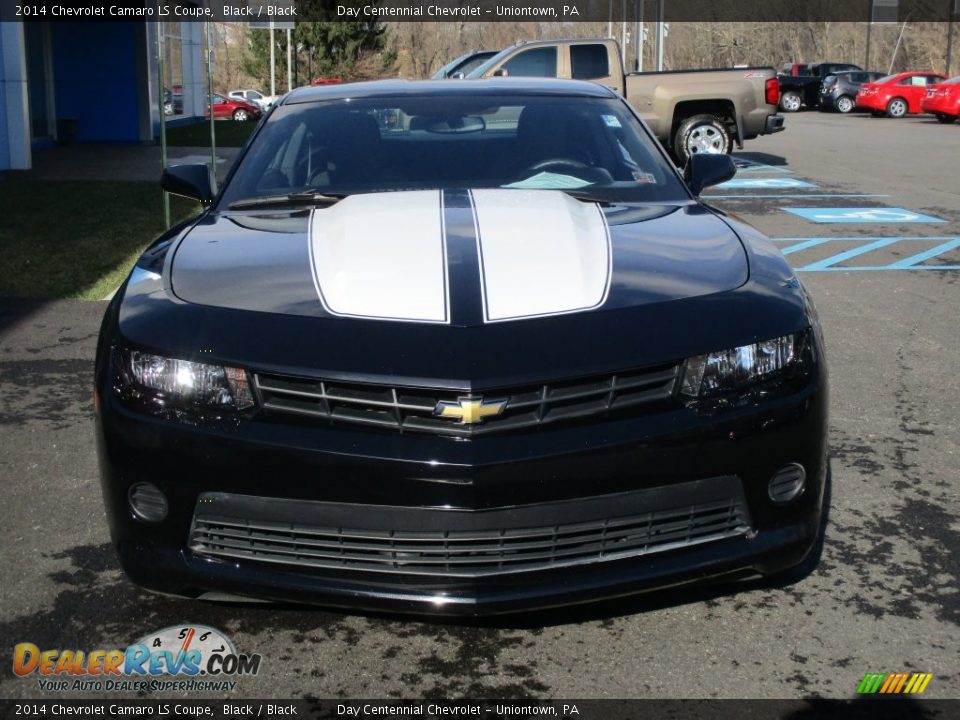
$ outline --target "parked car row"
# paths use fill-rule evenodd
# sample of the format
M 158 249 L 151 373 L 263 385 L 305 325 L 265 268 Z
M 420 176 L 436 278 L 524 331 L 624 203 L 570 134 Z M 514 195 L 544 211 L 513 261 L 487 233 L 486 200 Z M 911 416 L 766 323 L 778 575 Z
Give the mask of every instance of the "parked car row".
M 912 71 L 885 75 L 878 72 L 870 72 L 850 63 L 826 63 L 810 64 L 788 63 L 782 66 L 778 77 L 780 84 L 779 108 L 785 112 L 795 112 L 804 107 L 848 113 L 858 109 L 869 111 L 875 116 L 902 117 L 908 114 L 931 113 L 940 121 L 946 123 L 954 122 L 960 114 L 960 76 L 949 80 L 942 74 L 929 71 Z

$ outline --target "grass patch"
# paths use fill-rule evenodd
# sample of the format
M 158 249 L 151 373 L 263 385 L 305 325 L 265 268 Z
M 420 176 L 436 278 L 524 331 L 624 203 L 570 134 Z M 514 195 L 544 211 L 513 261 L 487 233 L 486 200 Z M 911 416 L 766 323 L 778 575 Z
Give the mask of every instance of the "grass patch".
M 167 127 L 167 142 L 169 146 L 186 147 L 210 147 L 210 126 L 209 121 L 201 121 L 193 124 Z M 215 121 L 215 142 L 218 147 L 241 147 L 256 126 L 256 121 L 238 122 L 229 120 Z
M 164 230 L 162 192 L 155 182 L 115 182 L 10 180 L 0 184 L 0 248 L 0 294 L 25 297 L 101 299 L 121 283 L 144 248 Z M 197 202 L 171 196 L 171 218 L 174 223 L 199 211 Z

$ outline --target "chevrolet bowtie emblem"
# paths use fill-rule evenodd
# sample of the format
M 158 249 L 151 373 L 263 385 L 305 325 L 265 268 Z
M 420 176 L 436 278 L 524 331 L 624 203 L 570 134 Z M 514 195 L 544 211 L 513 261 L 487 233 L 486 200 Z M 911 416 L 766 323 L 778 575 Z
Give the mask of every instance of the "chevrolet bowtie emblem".
M 441 417 L 458 420 L 463 424 L 476 424 L 488 417 L 499 415 L 505 408 L 508 400 L 485 400 L 481 397 L 462 397 L 455 402 L 449 401 L 439 401 L 435 409 L 434 414 Z

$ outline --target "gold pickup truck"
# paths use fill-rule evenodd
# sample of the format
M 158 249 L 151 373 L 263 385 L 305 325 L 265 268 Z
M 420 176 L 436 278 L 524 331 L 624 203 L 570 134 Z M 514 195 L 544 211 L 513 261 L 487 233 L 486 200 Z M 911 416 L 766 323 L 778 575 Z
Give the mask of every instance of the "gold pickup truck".
M 784 130 L 783 117 L 777 113 L 779 83 L 774 67 L 747 67 L 624 74 L 619 45 L 612 39 L 562 39 L 519 43 L 500 52 L 469 73 L 468 78 L 517 76 L 552 77 L 593 81 L 607 86 L 624 96 L 661 142 L 682 166 L 693 153 L 730 153 L 735 142 L 742 149 L 744 140 Z

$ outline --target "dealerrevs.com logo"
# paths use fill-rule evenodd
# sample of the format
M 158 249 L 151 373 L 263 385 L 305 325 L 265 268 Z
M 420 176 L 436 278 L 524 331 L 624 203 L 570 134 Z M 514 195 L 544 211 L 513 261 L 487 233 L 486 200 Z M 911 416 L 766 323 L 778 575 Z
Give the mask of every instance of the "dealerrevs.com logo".
M 30 642 L 19 643 L 14 647 L 13 670 L 18 677 L 37 676 L 40 690 L 59 692 L 76 691 L 119 692 L 188 691 L 231 691 L 237 686 L 237 677 L 255 675 L 260 671 L 261 655 L 238 653 L 232 641 L 219 630 L 201 625 L 183 625 L 168 627 L 145 636 L 124 649 L 96 649 L 88 651 L 72 649 L 42 649 Z

